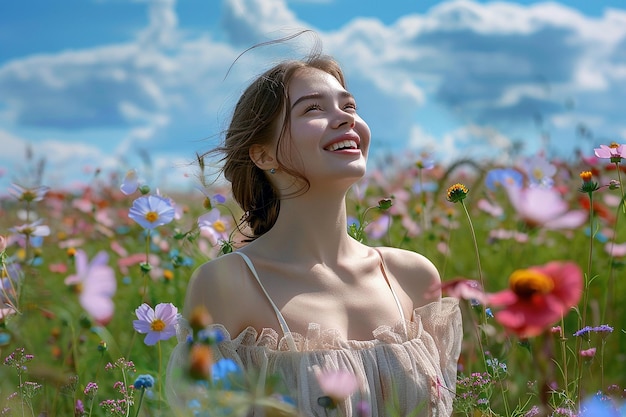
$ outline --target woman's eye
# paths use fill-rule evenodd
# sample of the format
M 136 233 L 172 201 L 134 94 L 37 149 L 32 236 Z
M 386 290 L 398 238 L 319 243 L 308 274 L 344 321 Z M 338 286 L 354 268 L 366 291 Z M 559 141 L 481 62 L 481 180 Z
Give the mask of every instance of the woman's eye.
M 343 107 L 346 109 L 355 110 L 355 111 L 357 110 L 357 106 L 356 103 L 355 103 L 351 102 L 353 103 L 348 103 Z
M 317 104 L 312 104 L 308 106 L 307 106 L 305 110 L 305 113 L 310 111 L 313 110 L 321 110 L 321 106 Z

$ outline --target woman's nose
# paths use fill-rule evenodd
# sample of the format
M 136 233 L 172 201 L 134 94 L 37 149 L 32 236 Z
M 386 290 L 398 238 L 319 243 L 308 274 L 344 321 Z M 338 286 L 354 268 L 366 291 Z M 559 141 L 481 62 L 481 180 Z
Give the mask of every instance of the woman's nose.
M 347 124 L 351 128 L 355 126 L 355 117 L 352 113 L 341 110 L 339 110 L 335 124 L 335 128 L 338 128 L 343 126 Z

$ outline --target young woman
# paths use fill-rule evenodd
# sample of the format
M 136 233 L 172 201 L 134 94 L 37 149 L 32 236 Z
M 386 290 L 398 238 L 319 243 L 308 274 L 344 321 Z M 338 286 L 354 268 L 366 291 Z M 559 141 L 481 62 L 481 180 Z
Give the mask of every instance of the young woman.
M 340 66 L 330 57 L 315 56 L 303 61 L 285 61 L 261 75 L 247 88 L 237 104 L 222 147 L 225 178 L 231 182 L 233 195 L 243 210 L 251 241 L 232 253 L 217 258 L 199 267 L 190 282 L 183 315 L 188 316 L 199 305 L 207 309 L 226 339 L 218 344 L 216 356 L 233 359 L 240 367 L 279 375 L 304 416 L 328 415 L 317 399 L 324 395 L 316 379 L 315 370 L 346 370 L 358 377 L 358 392 L 338 405 L 339 415 L 352 416 L 364 401 L 373 416 L 385 416 L 392 400 L 403 417 L 418 409 L 417 415 L 451 415 L 462 333 L 461 316 L 456 300 L 440 297 L 438 272 L 432 263 L 417 253 L 389 247 L 371 248 L 351 238 L 347 232 L 345 195 L 351 186 L 365 174 L 370 138 L 369 126 L 358 116 L 355 98 L 348 92 Z

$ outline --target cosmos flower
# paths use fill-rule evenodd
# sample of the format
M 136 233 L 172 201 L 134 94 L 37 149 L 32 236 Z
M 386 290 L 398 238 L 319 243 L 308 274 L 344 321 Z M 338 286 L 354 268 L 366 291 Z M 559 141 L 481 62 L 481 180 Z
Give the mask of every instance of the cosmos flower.
M 485 304 L 486 300 L 486 296 L 479 282 L 475 280 L 458 279 L 441 282 L 440 289 L 446 295 L 460 299 L 475 301 L 480 304 Z
M 128 216 L 144 228 L 150 230 L 168 223 L 174 219 L 175 211 L 169 199 L 160 196 L 150 195 L 146 195 L 138 198 L 134 201 L 132 207 L 130 208 Z
M 498 168 L 488 171 L 485 177 L 485 184 L 490 190 L 495 191 L 499 185 L 500 186 L 516 185 L 520 187 L 523 185 L 523 174 L 515 169 L 509 168 Z
M 217 244 L 219 242 L 224 242 L 229 240 L 229 230 L 230 225 L 228 219 L 222 216 L 218 208 L 214 208 L 208 212 L 202 215 L 198 219 L 198 226 L 205 236 L 206 235 L 213 245 Z
M 138 189 L 139 185 L 139 180 L 136 169 L 132 169 L 127 171 L 120 187 L 121 192 L 126 195 L 133 194 Z
M 494 318 L 506 328 L 521 337 L 531 337 L 536 336 L 562 318 L 570 308 L 577 304 L 582 294 L 583 288 L 583 275 L 579 266 L 572 262 L 560 262 L 554 261 L 542 266 L 535 266 L 525 269 L 514 271 L 509 278 L 509 289 L 489 295 L 487 300 L 489 305 L 498 308 Z
M 512 185 L 505 187 L 506 192 L 513 207 L 521 219 L 530 227 L 541 227 L 549 229 L 573 229 L 582 225 L 587 219 L 588 213 L 583 210 L 570 210 L 568 205 L 562 198 L 558 191 L 554 188 L 534 187 L 520 187 Z
M 386 215 L 381 215 L 366 225 L 365 230 L 370 239 L 381 239 L 388 231 L 391 224 L 391 220 L 390 216 Z
M 39 186 L 30 188 L 24 187 L 14 183 L 12 183 L 8 188 L 9 193 L 20 201 L 33 202 L 40 201 L 44 198 L 46 194 L 50 189 L 49 187 L 45 186 Z
M 346 370 L 325 370 L 327 371 L 316 370 L 315 374 L 320 387 L 323 393 L 331 399 L 335 403 L 346 399 L 356 391 L 358 387 L 358 382 L 356 376 L 352 373 Z
M 622 144 L 618 144 L 615 142 L 613 142 L 609 145 L 600 145 L 600 148 L 595 148 L 594 151 L 596 157 L 603 159 L 610 159 L 614 163 L 619 163 L 622 159 L 626 157 L 626 146 Z
M 136 309 L 135 313 L 138 319 L 133 321 L 133 327 L 138 333 L 147 334 L 144 340 L 145 345 L 153 345 L 162 340 L 166 340 L 176 335 L 176 327 L 178 310 L 172 303 L 158 303 L 154 310 L 148 304 L 144 303 Z
M 112 298 L 116 291 L 117 284 L 113 269 L 108 264 L 108 254 L 101 250 L 89 263 L 86 253 L 82 250 L 77 250 L 75 256 L 76 274 L 70 276 L 65 279 L 65 285 L 73 285 L 79 295 L 79 302 L 83 308 L 98 324 L 105 325 L 111 320 L 114 310 L 114 305 Z
M 25 224 L 8 229 L 15 233 L 17 233 L 26 236 L 30 236 L 41 237 L 50 235 L 50 230 L 49 226 L 40 224 L 44 221 L 40 219 L 36 221 L 29 224 Z
M 542 154 L 537 156 L 529 157 L 523 162 L 524 169 L 531 184 L 536 185 L 551 187 L 554 182 L 553 178 L 557 171 L 556 166 L 552 165 Z

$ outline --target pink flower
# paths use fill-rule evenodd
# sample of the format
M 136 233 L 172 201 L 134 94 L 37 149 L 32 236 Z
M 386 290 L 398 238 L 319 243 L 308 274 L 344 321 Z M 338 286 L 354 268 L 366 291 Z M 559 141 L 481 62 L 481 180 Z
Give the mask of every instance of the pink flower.
M 455 298 L 467 300 L 474 300 L 481 304 L 485 304 L 487 300 L 486 296 L 479 282 L 474 280 L 460 279 L 453 279 L 455 280 L 446 281 L 441 284 L 441 292 Z
M 370 239 L 381 239 L 388 232 L 391 222 L 391 217 L 385 214 L 380 216 L 365 226 L 365 231 Z
M 147 345 L 153 345 L 162 340 L 166 340 L 176 335 L 176 327 L 178 310 L 172 303 L 161 303 L 157 304 L 154 310 L 148 304 L 144 303 L 137 308 L 135 312 L 138 319 L 133 321 L 133 327 L 138 333 L 147 334 L 143 342 Z
M 577 210 L 569 211 L 568 205 L 562 198 L 558 191 L 552 188 L 536 187 L 530 187 L 524 188 L 514 185 L 510 185 L 505 187 L 507 194 L 512 205 L 523 221 L 530 227 L 543 227 L 549 229 L 572 229 L 581 226 L 587 219 L 588 213 L 583 210 Z
M 82 250 L 77 250 L 75 256 L 76 274 L 70 276 L 65 279 L 65 285 L 74 285 L 79 294 L 79 301 L 81 305 L 98 324 L 105 325 L 111 320 L 114 310 L 114 305 L 112 298 L 116 291 L 116 278 L 113 270 L 108 264 L 108 255 L 105 251 L 100 251 L 89 264 L 86 253 Z
M 610 242 L 606 244 L 604 248 L 607 253 L 614 257 L 621 257 L 626 256 L 626 243 L 622 243 L 620 244 L 612 242 Z
M 335 402 L 341 401 L 347 398 L 357 390 L 358 386 L 358 382 L 354 374 L 346 370 L 328 370 L 324 371 L 316 370 L 316 377 L 322 391 Z
M 160 258 L 156 254 L 150 253 L 147 259 L 145 253 L 136 253 L 119 259 L 117 263 L 120 270 L 123 274 L 129 274 L 129 267 L 134 265 L 138 265 L 145 262 L 153 266 L 158 266 L 160 262 Z
M 596 157 L 604 159 L 611 159 L 611 162 L 620 162 L 622 158 L 626 157 L 626 146 L 614 142 L 609 145 L 600 145 L 600 148 L 595 148 L 594 151 Z
M 508 329 L 521 337 L 532 337 L 537 335 L 560 319 L 569 309 L 577 304 L 582 294 L 583 288 L 583 275 L 579 266 L 572 262 L 560 262 L 554 261 L 542 266 L 534 266 L 527 269 L 513 271 L 509 279 L 509 289 L 488 296 L 488 305 L 503 308 L 495 313 L 495 319 Z
M 596 353 L 596 349 L 595 347 L 584 350 L 581 350 L 579 353 L 581 357 L 594 357 Z

